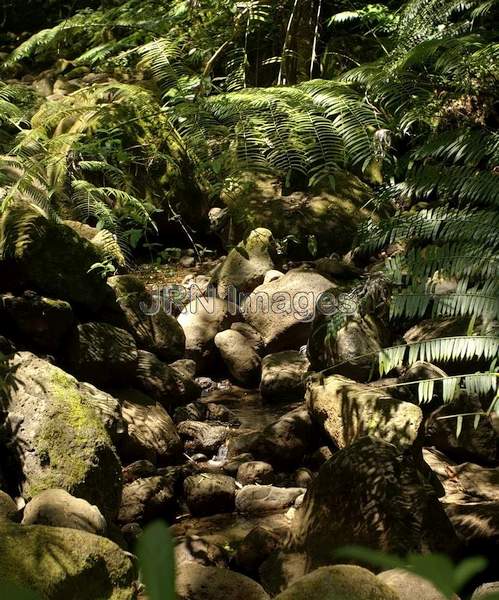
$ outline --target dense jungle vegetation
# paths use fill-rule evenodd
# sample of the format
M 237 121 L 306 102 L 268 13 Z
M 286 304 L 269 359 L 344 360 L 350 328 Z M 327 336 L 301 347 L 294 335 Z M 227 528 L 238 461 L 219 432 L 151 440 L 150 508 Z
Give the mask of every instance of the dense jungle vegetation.
M 173 599 L 172 553 L 177 561 L 177 597 L 187 600 L 320 600 L 386 600 L 498 597 L 499 473 L 498 319 L 499 306 L 499 3 L 495 0 L 240 0 L 7 0 L 0 11 L 0 583 L 14 584 L 50 599 Z M 296 307 L 270 316 L 258 305 L 256 293 L 312 294 L 306 320 Z M 196 292 L 175 301 L 171 313 L 145 314 L 142 306 L 159 301 L 159 286 L 181 285 Z M 162 528 L 141 537 L 142 529 L 159 517 L 172 525 L 175 551 Z M 334 300 L 333 312 L 316 309 L 321 293 Z M 141 584 L 131 555 L 141 541 Z M 229 287 L 242 294 L 232 311 Z M 170 562 L 161 580 L 159 558 Z

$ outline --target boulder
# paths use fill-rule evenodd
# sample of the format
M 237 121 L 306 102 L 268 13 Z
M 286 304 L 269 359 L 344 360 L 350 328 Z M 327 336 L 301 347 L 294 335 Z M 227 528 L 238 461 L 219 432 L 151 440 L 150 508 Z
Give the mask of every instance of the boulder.
M 262 461 L 250 461 L 241 464 L 238 469 L 236 478 L 238 482 L 243 485 L 256 484 L 271 484 L 274 479 L 274 471 L 271 465 Z
M 169 365 L 161 361 L 152 353 L 146 351 L 138 350 L 138 364 L 134 384 L 160 403 L 168 410 L 191 402 L 199 397 L 201 392 L 199 385 L 194 381 L 192 371 L 192 361 L 177 361 Z
M 5 212 L 0 222 L 0 241 L 3 245 L 5 254 L 13 258 L 16 279 L 15 283 L 27 286 L 48 297 L 61 299 L 94 312 L 98 311 L 110 297 L 110 290 L 100 273 L 93 266 L 102 262 L 101 254 L 92 244 L 66 225 L 45 218 L 38 212 L 23 208 L 16 208 Z M 29 235 L 22 245 L 16 242 L 21 222 Z
M 8 583 L 37 592 L 41 597 L 53 600 L 94 600 L 98 598 L 104 600 L 132 600 L 135 596 L 133 583 L 136 579 L 137 575 L 129 555 L 108 539 L 80 530 L 39 525 L 25 526 L 2 523 L 0 527 L 0 582 Z
M 177 505 L 177 497 L 176 490 L 181 478 L 181 471 L 177 468 L 170 468 L 166 474 L 138 479 L 124 486 L 118 520 L 121 525 L 134 522 L 144 524 L 157 518 L 172 519 Z
M 262 562 L 283 545 L 285 537 L 285 532 L 278 530 L 275 531 L 261 526 L 256 526 L 247 535 L 238 546 L 234 559 L 238 569 L 245 573 L 252 574 L 257 573 L 258 569 Z
M 263 340 L 260 334 L 252 327 L 248 324 L 243 322 L 236 322 L 231 324 L 231 330 L 236 331 L 241 334 L 246 338 L 250 345 L 257 354 L 261 356 L 265 348 Z
M 314 369 L 319 370 L 335 366 L 335 374 L 343 375 L 358 381 L 367 381 L 377 368 L 378 353 L 389 340 L 386 332 L 381 322 L 375 316 L 367 315 L 363 317 L 349 317 L 343 326 L 338 329 L 334 335 L 330 335 L 330 329 L 322 324 L 318 327 L 318 321 L 314 322 L 314 326 L 308 345 L 309 358 Z
M 77 529 L 98 535 L 104 535 L 107 527 L 106 521 L 97 507 L 93 506 L 83 499 L 74 497 L 63 489 L 50 489 L 42 492 L 29 501 L 25 508 L 22 523 L 24 525 L 45 525 Z
M 139 460 L 131 463 L 122 469 L 123 481 L 125 483 L 130 483 L 140 478 L 144 478 L 152 476 L 156 474 L 157 468 L 153 463 L 147 460 Z
M 412 447 L 418 437 L 423 418 L 421 409 L 414 404 L 397 400 L 385 390 L 362 384 L 338 375 L 334 375 L 323 379 L 313 378 L 309 380 L 306 396 L 308 408 L 315 422 L 321 426 L 334 444 L 340 448 L 345 448 L 354 441 L 366 435 L 370 435 L 404 448 Z
M 226 550 L 220 546 L 209 541 L 197 535 L 187 536 L 175 546 L 175 564 L 177 569 L 188 563 L 195 563 L 206 566 L 219 567 L 226 567 L 228 562 L 228 556 Z
M 128 435 L 122 451 L 126 456 L 133 459 L 142 458 L 149 459 L 160 464 L 166 464 L 178 458 L 182 451 L 182 443 L 172 420 L 163 406 L 141 392 L 133 389 L 116 390 L 116 395 L 122 403 L 122 415 L 128 426 Z
M 451 317 L 453 318 L 430 319 L 420 321 L 403 334 L 404 341 L 408 344 L 443 337 L 466 335 L 469 324 L 469 319 L 460 317 Z
M 76 382 L 78 387 L 78 391 L 100 419 L 115 446 L 120 444 L 126 434 L 127 428 L 126 424 L 122 416 L 121 405 L 117 398 L 105 392 L 86 382 Z
M 320 274 L 308 269 L 294 269 L 287 272 L 285 276 L 259 286 L 242 302 L 241 311 L 246 321 L 262 336 L 268 352 L 277 352 L 290 349 L 298 349 L 307 342 L 309 335 L 317 301 L 321 294 L 331 288 L 331 282 Z
M 237 307 L 222 299 L 211 296 L 196 298 L 187 304 L 178 317 L 178 321 L 184 332 L 186 340 L 186 356 L 194 360 L 201 370 L 207 366 L 213 358 L 214 340 L 216 334 L 228 328 L 235 319 Z
M 233 511 L 235 504 L 236 483 L 233 478 L 226 475 L 206 473 L 201 473 L 187 477 L 184 482 L 184 491 L 187 505 L 192 515 L 197 516 L 205 516 Z
M 218 333 L 213 340 L 230 374 L 236 382 L 246 387 L 254 387 L 258 382 L 260 375 L 260 369 L 261 361 L 260 357 L 254 349 L 247 337 L 235 330 L 230 329 Z
M 0 324 L 1 330 L 24 342 L 28 346 L 42 351 L 53 352 L 59 350 L 66 337 L 70 333 L 74 320 L 72 308 L 68 302 L 43 297 L 31 292 L 25 292 L 23 296 L 14 296 L 10 294 L 4 294 L 0 296 Z
M 231 249 L 221 267 L 214 275 L 212 283 L 217 286 L 217 293 L 219 297 L 226 298 L 229 294 L 242 292 L 247 293 L 251 292 L 254 288 L 262 283 L 266 272 L 274 267 L 275 249 L 273 245 L 272 234 L 269 229 L 259 228 L 250 232 L 247 238 L 235 247 Z
M 437 590 L 431 582 L 415 574 L 405 570 L 397 568 L 385 571 L 377 575 L 377 579 L 381 581 L 395 591 L 399 600 L 412 600 L 416 598 L 419 600 L 447 600 L 447 597 Z M 457 596 L 453 595 L 451 600 L 460 600 Z
M 302 399 L 305 392 L 305 384 L 304 379 L 310 365 L 306 356 L 299 351 L 292 350 L 266 355 L 262 362 L 262 373 L 260 385 L 260 392 L 265 399 L 271 401 Z
M 234 600 L 238 599 L 251 600 L 269 600 L 269 597 L 260 585 L 248 577 L 223 568 L 203 566 L 195 563 L 188 563 L 178 568 L 176 582 L 177 600 L 219 600 L 224 598 Z
M 436 495 L 417 469 L 413 460 L 393 445 L 375 438 L 363 437 L 335 455 L 323 465 L 307 492 L 302 506 L 298 509 L 293 524 L 293 537 L 287 549 L 292 552 L 303 552 L 307 559 L 307 570 L 335 562 L 335 549 L 347 545 L 359 545 L 404 556 L 409 552 L 441 552 L 452 554 L 457 544 L 455 533 Z
M 89 322 L 78 325 L 68 349 L 68 363 L 73 373 L 81 380 L 88 381 L 97 385 L 121 386 L 133 380 L 137 368 L 138 360 L 137 348 L 133 337 L 126 331 L 106 323 Z
M 263 514 L 273 512 L 284 511 L 295 504 L 296 499 L 306 491 L 302 488 L 289 488 L 277 487 L 269 485 L 247 485 L 237 491 L 235 505 L 238 512 L 245 514 Z
M 492 594 L 499 595 L 499 582 L 490 582 L 482 585 L 475 590 L 470 600 L 486 600 L 491 597 Z
M 191 453 L 201 452 L 207 454 L 211 454 L 216 453 L 219 447 L 225 443 L 230 433 L 230 429 L 226 426 L 222 426 L 190 420 L 179 423 L 177 428 L 180 436 L 184 442 L 186 450 Z
M 132 275 L 121 275 L 108 278 L 108 284 L 114 291 L 116 298 L 116 304 L 113 311 L 114 324 L 128 331 L 134 338 L 139 348 L 152 352 L 165 361 L 173 361 L 183 357 L 185 349 L 185 336 L 182 328 L 176 319 L 167 312 L 167 307 L 154 304 L 152 296 L 138 278 Z
M 377 578 L 368 570 L 358 566 L 348 565 L 335 565 L 337 566 L 322 567 L 298 579 L 287 589 L 276 597 L 277 600 L 399 600 L 399 596 L 389 587 Z
M 0 521 L 7 520 L 11 521 L 16 522 L 20 520 L 20 513 L 19 509 L 17 505 L 11 497 L 6 493 L 0 490 Z
M 8 363 L 15 374 L 16 384 L 9 392 L 7 420 L 5 424 L 7 435 L 11 435 L 10 454 L 12 476 L 20 478 L 18 482 L 24 498 L 28 500 L 46 489 L 60 488 L 97 506 L 106 518 L 114 518 L 118 509 L 122 490 L 121 466 L 101 418 L 80 388 L 76 380 L 60 369 L 29 353 L 23 352 L 14 356 Z

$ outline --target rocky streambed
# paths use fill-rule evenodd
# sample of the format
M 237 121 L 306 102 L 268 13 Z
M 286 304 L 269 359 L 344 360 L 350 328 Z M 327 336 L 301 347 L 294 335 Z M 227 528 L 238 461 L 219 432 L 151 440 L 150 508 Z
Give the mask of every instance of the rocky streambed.
M 40 221 L 36 245 L 11 261 L 0 263 L 1 286 L 0 327 L 3 363 L 0 482 L 0 578 L 33 588 L 49 599 L 130 599 L 148 592 L 140 587 L 132 553 L 143 527 L 157 518 L 168 521 L 176 540 L 177 594 L 184 600 L 318 599 L 440 599 L 433 586 L 403 571 L 375 573 L 358 565 L 339 565 L 335 550 L 352 543 L 396 554 L 442 552 L 456 558 L 481 553 L 491 561 L 481 582 L 496 580 L 499 513 L 497 433 L 492 418 L 464 420 L 459 437 L 452 422 L 437 417 L 481 410 L 478 399 L 461 394 L 454 404 L 443 407 L 438 383 L 428 404 L 420 405 L 412 381 L 441 377 L 443 365 L 423 362 L 376 377 L 378 350 L 396 342 L 407 343 L 467 329 L 460 319 L 407 323 L 397 332 L 388 327 L 380 302 L 366 315 L 350 307 L 345 323 L 335 332 L 328 327 L 331 305 L 345 309 L 345 294 L 372 276 L 351 263 L 335 258 L 295 265 L 280 265 L 269 230 L 257 229 L 209 273 L 186 277 L 183 295 L 166 309 L 135 274 L 126 274 L 104 279 L 89 268 L 100 259 L 98 246 L 69 225 Z

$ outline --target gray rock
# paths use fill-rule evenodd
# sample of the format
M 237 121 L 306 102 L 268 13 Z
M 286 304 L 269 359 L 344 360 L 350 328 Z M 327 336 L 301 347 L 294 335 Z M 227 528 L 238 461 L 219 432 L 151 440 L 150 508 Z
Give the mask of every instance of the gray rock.
M 499 594 L 499 582 L 491 582 L 482 585 L 474 591 L 473 596 L 472 594 L 471 600 L 487 600 L 491 594 Z
M 183 440 L 187 451 L 191 453 L 201 452 L 207 454 L 212 454 L 216 452 L 221 445 L 225 443 L 230 433 L 230 429 L 225 426 L 213 425 L 208 423 L 193 421 L 182 421 L 177 427 L 179 435 Z
M 381 581 L 395 591 L 399 600 L 412 600 L 416 598 L 419 600 L 446 600 L 447 597 L 440 592 L 427 580 L 403 569 L 393 569 L 383 572 L 377 575 L 377 579 Z M 457 596 L 453 595 L 451 600 L 460 600 Z
M 275 551 L 282 546 L 285 538 L 286 532 L 279 530 L 275 531 L 261 526 L 255 526 L 248 534 L 239 545 L 234 558 L 238 569 L 247 574 L 256 574 L 260 565 Z
M 310 365 L 306 356 L 300 352 L 291 350 L 272 354 L 265 356 L 262 362 L 262 373 L 260 385 L 260 391 L 263 397 L 269 401 L 290 400 L 303 398 L 305 391 L 305 376 Z
M 264 514 L 270 512 L 284 511 L 295 504 L 295 500 L 306 491 L 302 488 L 284 488 L 267 485 L 247 485 L 237 492 L 236 497 L 236 508 L 240 513 L 247 514 Z
M 22 521 L 23 525 L 47 525 L 57 527 L 63 527 L 80 530 L 99 535 L 104 535 L 107 528 L 106 521 L 97 507 L 93 506 L 83 499 L 74 497 L 63 489 L 50 489 L 42 492 L 33 498 L 25 507 Z
M 17 505 L 11 497 L 5 492 L 0 490 L 0 521 L 5 520 L 16 522 L 20 520 L 20 512 Z
M 273 468 L 270 464 L 260 461 L 250 461 L 241 464 L 238 469 L 236 478 L 238 482 L 243 485 L 256 484 L 269 484 L 273 483 L 274 477 L 274 472 Z
M 235 330 L 230 329 L 218 333 L 214 338 L 214 342 L 226 366 L 234 381 L 246 387 L 254 387 L 259 382 L 261 361 L 260 357 L 251 344 L 247 337 Z
M 184 482 L 184 491 L 186 499 L 186 503 L 191 513 L 195 516 L 205 516 L 233 511 L 235 503 L 236 484 L 234 479 L 226 475 L 206 473 L 200 473 L 186 478 Z
M 187 536 L 175 546 L 175 564 L 177 569 L 189 563 L 196 563 L 204 566 L 221 567 L 226 567 L 229 559 L 226 551 L 221 547 L 197 535 Z

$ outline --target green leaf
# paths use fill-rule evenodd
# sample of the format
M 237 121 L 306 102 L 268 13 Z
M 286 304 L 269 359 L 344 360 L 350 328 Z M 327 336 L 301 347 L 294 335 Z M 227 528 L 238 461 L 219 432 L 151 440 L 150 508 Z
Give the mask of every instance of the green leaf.
M 482 557 L 474 557 L 463 560 L 460 564 L 456 566 L 454 573 L 454 581 L 456 590 L 460 590 L 476 575 L 484 570 L 487 566 L 487 560 Z
M 21 588 L 12 584 L 6 583 L 0 583 L 0 597 L 6 600 L 41 600 L 41 597 L 36 593 L 32 591 Z
M 137 554 L 143 581 L 146 587 L 149 600 L 175 600 L 174 558 L 173 541 L 168 526 L 159 520 L 146 527 L 137 544 Z
M 377 567 L 381 567 L 386 569 L 399 568 L 404 568 L 405 562 L 397 556 L 379 551 L 359 546 L 350 545 L 339 548 L 335 553 L 336 558 L 345 558 L 357 560 Z

